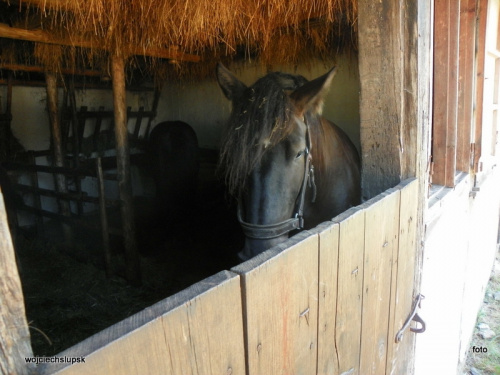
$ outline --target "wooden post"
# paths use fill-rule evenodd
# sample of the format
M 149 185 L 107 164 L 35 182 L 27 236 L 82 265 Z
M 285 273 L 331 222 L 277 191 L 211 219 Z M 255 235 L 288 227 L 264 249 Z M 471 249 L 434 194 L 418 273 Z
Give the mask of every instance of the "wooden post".
M 161 92 L 161 88 L 156 88 L 155 90 L 153 103 L 151 111 L 153 112 L 153 114 L 149 119 L 144 135 L 144 140 L 147 140 L 149 137 L 151 125 L 153 120 L 156 116 L 156 113 L 159 100 Z
M 420 24 L 428 15 L 425 8 L 429 3 L 422 0 L 414 2 L 383 0 L 375 2 L 368 0 L 359 0 L 358 5 L 359 27 L 359 64 L 361 91 L 360 103 L 363 195 L 365 199 L 373 197 L 409 177 L 425 177 L 427 150 L 425 139 L 429 129 L 429 109 L 427 96 L 430 89 L 428 85 L 430 67 L 426 66 L 420 72 L 419 65 L 423 58 L 430 55 L 430 46 L 422 43 L 428 36 L 420 32 Z M 425 88 L 425 92 L 420 92 L 421 88 Z M 422 155 L 424 165 L 422 169 Z
M 363 197 L 367 199 L 373 197 L 391 187 L 397 185 L 401 178 L 401 161 L 403 152 L 414 152 L 405 141 L 402 130 L 404 115 L 403 89 L 404 71 L 404 41 L 402 29 L 404 22 L 403 6 L 399 1 L 385 0 L 374 2 L 370 0 L 359 0 L 358 4 L 359 34 L 358 32 L 360 85 L 360 130 L 363 165 L 362 174 L 362 185 Z
M 136 240 L 131 179 L 130 174 L 130 160 L 128 139 L 127 124 L 126 94 L 125 85 L 125 57 L 118 53 L 113 53 L 111 58 L 113 95 L 114 105 L 114 121 L 116 144 L 116 152 L 119 192 L 121 204 L 122 225 L 123 229 L 126 261 L 126 275 L 127 279 L 131 284 L 136 285 L 140 284 L 141 280 L 139 259 Z
M 33 202 L 34 206 L 37 211 L 35 214 L 35 219 L 37 230 L 37 236 L 44 236 L 44 231 L 43 218 L 41 214 L 41 201 L 39 187 L 38 178 L 38 174 L 35 169 L 31 174 L 31 184 L 33 188 Z M 29 151 L 28 153 L 30 160 L 32 166 L 36 166 L 36 158 L 33 151 Z
M 101 228 L 102 240 L 104 255 L 104 260 L 106 273 L 109 278 L 113 273 L 109 240 L 109 230 L 106 207 L 105 191 L 104 184 L 104 180 L 102 166 L 101 157 L 97 157 L 96 169 L 98 182 L 99 202 L 100 212 Z
M 432 116 L 432 39 L 433 0 L 402 1 L 384 0 L 375 1 L 367 0 L 358 0 L 358 16 L 359 64 L 361 87 L 361 96 L 360 100 L 363 196 L 369 198 L 393 186 L 402 179 L 414 176 L 418 178 L 418 201 L 416 237 L 414 295 L 420 291 L 420 271 L 423 258 L 421 251 L 424 228 L 423 219 L 426 208 L 429 176 L 430 136 L 430 120 Z M 413 339 L 407 353 L 414 353 L 414 339 Z M 413 363 L 408 363 L 409 368 L 413 368 Z
M 23 295 L 10 234 L 3 197 L 0 190 L 0 374 L 9 374 L 26 375 L 34 372 L 34 368 L 26 363 L 25 358 L 34 356 L 33 355 L 25 312 Z
M 74 77 L 69 80 L 69 92 L 67 92 L 69 99 L 71 110 L 71 122 L 73 138 L 73 167 L 77 169 L 80 165 L 80 160 L 81 142 L 79 130 L 77 112 L 75 92 Z M 78 193 L 82 193 L 81 184 L 80 176 L 76 176 L 75 181 L 76 189 Z M 81 200 L 78 200 L 77 203 L 78 215 L 82 216 L 83 212 L 83 205 Z
M 7 82 L 7 91 L 6 110 L 4 114 L 2 115 L 3 119 L 0 123 L 0 127 L 1 131 L 0 135 L 1 141 L 0 139 L 2 149 L 1 159 L 8 159 L 12 152 L 11 148 L 12 140 L 11 121 L 12 123 L 12 89 L 13 73 L 9 71 Z
M 58 113 L 57 96 L 57 75 L 52 72 L 46 72 L 45 75 L 47 87 L 47 97 L 48 109 L 51 129 L 54 163 L 56 167 L 64 167 L 64 159 L 62 147 L 60 123 Z M 55 177 L 57 191 L 61 193 L 67 193 L 66 180 L 64 175 L 60 174 L 56 174 Z M 59 200 L 59 210 L 62 215 L 70 217 L 70 208 L 68 200 Z M 72 242 L 72 232 L 69 225 L 63 223 L 62 226 L 66 242 Z

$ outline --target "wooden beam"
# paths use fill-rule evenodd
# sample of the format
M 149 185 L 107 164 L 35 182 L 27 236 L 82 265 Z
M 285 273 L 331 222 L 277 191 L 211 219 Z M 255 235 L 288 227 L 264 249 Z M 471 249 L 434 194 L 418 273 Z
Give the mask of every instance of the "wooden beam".
M 51 44 L 61 45 L 94 49 L 104 49 L 103 44 L 96 41 L 73 39 L 69 37 L 65 38 L 59 38 L 44 30 L 30 30 L 18 28 L 14 28 L 4 23 L 0 23 L 0 38 L 4 38 Z M 147 56 L 191 62 L 197 62 L 201 61 L 201 57 L 196 55 L 188 54 L 178 51 L 174 48 L 144 48 L 133 46 L 125 46 L 129 54 L 134 55 Z
M 47 100 L 52 140 L 53 157 L 54 157 L 53 163 L 57 167 L 64 167 L 64 155 L 62 149 L 62 141 L 58 109 L 58 100 L 57 77 L 56 73 L 50 72 L 46 72 L 45 75 L 47 85 L 46 89 L 47 93 Z M 54 176 L 56 188 L 59 193 L 67 194 L 66 179 L 65 174 L 55 174 Z M 58 202 L 60 214 L 67 217 L 71 216 L 71 212 L 69 202 L 63 199 L 59 199 Z M 72 230 L 70 226 L 66 224 L 62 224 L 62 227 L 66 242 L 71 244 L 73 237 Z
M 36 73 L 45 73 L 45 68 L 41 66 L 30 65 L 14 64 L 6 64 L 0 63 L 0 69 L 15 71 L 31 72 Z M 95 77 L 99 77 L 103 74 L 99 71 L 93 70 L 84 69 L 86 70 L 72 69 L 62 69 L 60 73 L 67 75 L 88 76 Z
M 125 58 L 121 55 L 113 53 L 111 59 L 113 90 L 114 114 L 114 124 L 116 144 L 116 153 L 119 191 L 121 206 L 122 225 L 124 237 L 126 264 L 126 276 L 128 281 L 133 285 L 139 285 L 141 281 L 140 267 L 135 229 L 132 189 L 130 170 L 130 158 L 127 127 L 127 114 L 126 101 L 125 78 Z
M 401 178 L 403 152 L 413 152 L 404 147 L 402 128 L 404 123 L 404 91 L 405 63 L 403 51 L 408 51 L 404 45 L 405 41 L 402 37 L 404 24 L 403 8 L 399 2 L 386 0 L 375 2 L 368 0 L 358 0 L 358 31 L 360 86 L 360 127 L 362 158 L 362 184 L 363 198 L 368 199 L 398 184 Z

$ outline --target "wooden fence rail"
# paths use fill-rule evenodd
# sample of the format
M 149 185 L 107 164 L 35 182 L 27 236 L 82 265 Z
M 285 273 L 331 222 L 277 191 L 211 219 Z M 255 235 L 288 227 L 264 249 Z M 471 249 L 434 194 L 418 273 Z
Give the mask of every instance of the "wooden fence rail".
M 401 374 L 410 372 L 414 334 L 406 331 L 401 342 L 396 343 L 395 336 L 412 309 L 415 251 L 418 184 L 416 180 L 407 180 L 396 187 L 310 231 L 304 231 L 264 253 L 228 271 L 223 271 L 101 332 L 60 354 L 70 357 L 86 356 L 86 362 L 74 365 L 48 364 L 40 368 L 42 374 L 93 374 L 116 373 L 141 374 L 333 374 Z

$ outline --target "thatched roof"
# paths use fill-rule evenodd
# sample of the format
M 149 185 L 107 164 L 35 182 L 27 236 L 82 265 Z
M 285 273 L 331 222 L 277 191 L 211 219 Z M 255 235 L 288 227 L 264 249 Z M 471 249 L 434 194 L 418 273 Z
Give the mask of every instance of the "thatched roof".
M 200 70 L 200 66 L 210 65 L 212 70 L 214 60 L 228 60 L 241 57 L 256 59 L 266 65 L 289 63 L 298 64 L 311 57 L 331 59 L 339 52 L 355 50 L 355 29 L 357 12 L 355 0 L 17 0 L 0 0 L 8 4 L 8 10 L 1 21 L 15 28 L 35 30 L 57 41 L 74 52 L 63 51 L 60 47 L 38 47 L 37 57 L 42 63 L 55 65 L 56 57 L 74 56 L 75 46 L 81 46 L 86 52 L 77 54 L 86 56 L 87 63 L 103 53 L 122 53 L 126 55 L 145 55 L 173 60 L 175 64 L 192 61 L 186 65 L 198 65 L 195 69 Z M 161 65 L 154 59 L 148 59 L 145 66 L 159 71 Z M 6 62 L 6 53 L 2 52 L 1 61 Z M 202 63 L 192 63 L 198 60 Z

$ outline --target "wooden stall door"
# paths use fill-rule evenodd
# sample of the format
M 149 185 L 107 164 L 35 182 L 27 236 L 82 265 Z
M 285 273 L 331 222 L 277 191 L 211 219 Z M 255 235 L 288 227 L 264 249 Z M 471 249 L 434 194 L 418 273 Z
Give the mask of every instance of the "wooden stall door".
M 410 313 L 413 304 L 416 249 L 417 208 L 419 181 L 413 178 L 309 231 L 303 231 L 281 244 L 228 271 L 223 271 L 143 311 L 92 337 L 60 355 L 87 356 L 87 364 L 64 367 L 46 367 L 41 374 L 82 374 L 115 373 L 148 374 L 158 373 L 173 374 L 319 374 L 323 375 L 358 374 L 410 374 L 413 368 L 414 334 L 406 331 L 401 342 L 395 342 L 395 337 Z
M 359 374 L 409 374 L 413 372 L 414 342 L 414 333 L 404 332 L 402 341 L 396 342 L 396 334 L 403 326 L 413 306 L 415 270 L 417 251 L 416 241 L 418 190 L 419 182 L 412 178 L 381 194 L 362 205 L 351 209 L 338 216 L 330 223 L 324 223 L 311 232 L 319 234 L 318 347 L 317 373 L 322 375 Z

